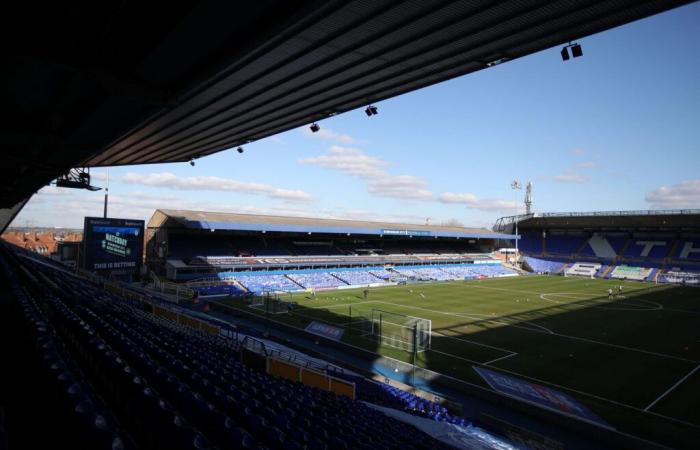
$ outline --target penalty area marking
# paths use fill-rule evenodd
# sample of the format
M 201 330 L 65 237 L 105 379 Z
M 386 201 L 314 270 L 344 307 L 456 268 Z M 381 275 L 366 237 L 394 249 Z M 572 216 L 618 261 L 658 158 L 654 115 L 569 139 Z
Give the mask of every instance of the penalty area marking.
M 688 378 L 692 375 L 699 369 L 700 369 L 700 365 L 697 365 L 692 371 L 687 374 L 667 390 L 648 405 L 643 411 L 647 411 L 651 408 L 658 402 L 665 397 Z
M 500 371 L 558 388 L 588 397 L 604 401 L 614 405 L 620 406 L 637 411 L 644 412 L 644 410 L 634 406 L 610 399 L 594 394 L 582 391 L 576 389 L 533 377 L 525 374 L 505 369 L 498 368 Z M 651 411 L 646 411 L 647 413 L 700 430 L 700 426 L 686 421 Z M 466 381 L 443 373 L 442 375 L 453 380 L 469 385 L 476 386 Z M 387 359 L 404 363 L 406 362 L 386 355 L 382 355 Z M 343 345 L 367 351 L 367 349 L 346 343 Z M 273 319 L 269 319 L 273 322 L 282 325 L 289 325 Z M 315 350 L 323 355 L 325 353 L 320 349 Z M 421 369 L 431 372 L 436 373 L 428 369 L 421 367 Z M 455 355 L 445 354 L 448 356 L 453 356 Z M 535 329 L 530 331 L 537 332 Z M 236 309 L 236 308 L 228 306 L 231 308 Z
M 647 300 L 636 299 L 633 301 L 627 301 L 626 299 L 624 304 L 613 302 L 602 305 L 593 305 L 589 307 L 607 310 L 628 311 L 655 311 L 662 310 L 663 306 L 657 303 Z M 572 303 L 557 300 L 551 297 L 569 299 L 583 301 L 597 301 L 597 298 L 591 298 L 589 294 L 581 293 L 543 293 L 538 296 L 543 300 L 562 305 L 568 305 Z M 640 302 L 641 304 L 636 304 L 633 302 Z M 608 305 L 620 305 L 618 306 L 606 306 Z
M 485 321 L 516 328 L 529 329 L 526 327 L 521 325 L 517 325 L 503 321 L 501 316 L 494 320 L 492 315 L 476 313 L 452 313 L 456 316 L 465 318 L 474 319 L 478 321 Z M 530 326 L 538 328 L 549 334 L 555 334 L 553 331 L 541 325 L 528 321 L 522 321 L 521 324 L 526 324 Z M 485 317 L 490 319 L 485 320 L 475 316 L 480 316 Z
M 567 339 L 596 344 L 612 348 L 614 348 L 646 354 L 659 357 L 695 363 L 700 362 L 696 360 L 654 352 L 632 347 L 609 343 L 581 337 L 568 335 L 549 331 L 541 331 L 534 328 L 524 327 L 501 322 L 505 325 L 526 330 L 534 333 L 547 334 Z M 383 302 L 377 302 L 380 303 L 384 303 L 396 306 L 402 306 L 408 308 L 418 309 L 441 314 L 460 317 L 464 317 L 453 313 L 431 310 L 430 309 L 395 303 Z M 497 318 L 491 319 L 496 323 Z
M 518 353 L 511 353 L 513 354 L 502 356 L 504 357 L 497 358 L 484 363 L 482 364 L 486 365 L 489 365 L 495 362 L 518 355 Z
M 453 313 L 442 311 L 433 310 L 431 309 L 398 303 L 378 301 L 377 303 L 389 304 L 393 306 L 421 310 L 433 313 L 446 315 L 456 317 L 473 319 L 479 321 L 485 321 L 481 317 L 476 316 L 483 316 L 489 318 L 487 321 L 497 324 L 533 331 L 539 331 L 524 326 L 512 324 L 499 320 L 500 317 L 483 314 L 463 313 Z M 555 334 L 554 332 L 545 327 L 526 321 L 520 322 L 530 325 L 544 330 L 538 332 L 544 332 L 550 334 Z

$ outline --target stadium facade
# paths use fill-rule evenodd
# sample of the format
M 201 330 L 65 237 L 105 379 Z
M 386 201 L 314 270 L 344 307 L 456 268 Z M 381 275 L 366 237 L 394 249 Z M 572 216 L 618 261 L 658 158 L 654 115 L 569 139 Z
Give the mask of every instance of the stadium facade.
M 521 235 L 520 249 L 525 267 L 533 271 L 570 275 L 578 275 L 646 281 L 692 283 L 700 283 L 700 210 L 676 210 L 654 211 L 585 212 L 565 213 L 539 213 L 516 217 L 512 216 L 499 219 L 493 229 L 506 233 L 517 220 Z
M 499 241 L 513 239 L 513 235 L 493 232 L 489 229 L 344 220 L 253 215 L 158 209 L 147 224 L 146 262 L 150 269 L 172 280 L 181 281 L 233 273 L 266 271 L 271 274 L 275 271 L 334 269 L 357 269 L 399 267 L 428 267 L 438 265 L 463 265 L 485 263 L 500 263 L 487 256 Z

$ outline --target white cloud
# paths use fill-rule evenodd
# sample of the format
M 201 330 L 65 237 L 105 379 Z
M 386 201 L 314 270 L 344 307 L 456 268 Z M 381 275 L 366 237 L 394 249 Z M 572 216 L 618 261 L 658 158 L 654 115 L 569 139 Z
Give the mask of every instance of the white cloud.
M 224 191 L 263 196 L 270 198 L 288 201 L 311 201 L 313 196 L 303 190 L 292 190 L 277 188 L 266 184 L 243 182 L 230 179 L 212 176 L 203 176 L 183 177 L 167 172 L 143 174 L 129 172 L 120 178 L 122 183 L 189 191 Z
M 596 163 L 592 161 L 587 161 L 589 162 L 582 162 L 575 165 L 576 168 L 581 169 L 592 169 L 597 167 L 597 165 Z
M 588 153 L 587 152 L 585 149 L 580 148 L 576 148 L 571 151 L 572 154 L 576 156 L 582 156 Z
M 669 186 L 663 186 L 646 194 L 645 199 L 654 209 L 683 209 L 700 208 L 700 178 L 693 180 L 687 180 L 675 185 Z
M 92 171 L 90 172 L 91 180 L 106 181 L 108 177 L 108 172 L 106 171 Z
M 341 172 L 364 180 L 367 184 L 367 191 L 374 196 L 399 199 L 420 200 L 430 200 L 434 196 L 427 188 L 429 183 L 421 178 L 410 175 L 394 175 L 385 170 L 389 163 L 385 161 L 367 154 L 361 149 L 334 145 L 323 155 L 299 160 L 299 164 L 316 166 Z
M 320 156 L 302 159 L 298 161 L 302 165 L 311 165 L 340 171 L 349 175 L 368 179 L 382 177 L 388 173 L 382 168 L 387 166 L 387 162 L 372 156 L 368 155 L 362 150 L 358 148 L 346 147 L 334 145 L 329 148 L 326 154 Z
M 469 208 L 485 211 L 490 211 L 513 212 L 521 205 L 517 202 L 495 199 L 482 199 L 472 193 L 461 193 L 443 192 L 438 198 L 438 202 L 449 204 L 462 204 Z
M 295 204 L 283 203 L 267 207 L 248 204 L 223 203 L 219 201 L 205 201 L 174 196 L 152 194 L 138 190 L 109 195 L 109 216 L 127 218 L 148 220 L 157 208 L 201 211 L 228 212 L 299 217 L 312 217 L 334 219 L 364 220 L 407 223 L 424 223 L 425 218 L 420 215 L 351 209 L 337 205 L 330 208 L 320 209 L 309 204 Z M 82 228 L 84 216 L 101 216 L 103 211 L 103 195 L 99 193 L 92 193 L 78 190 L 64 189 L 64 195 L 49 197 L 34 196 L 13 222 L 13 225 L 23 224 L 29 219 L 34 226 Z
M 428 200 L 432 199 L 432 192 L 426 189 L 428 185 L 427 181 L 414 176 L 406 175 L 402 175 L 396 176 L 388 175 L 379 179 L 369 182 L 367 187 L 370 194 L 381 197 L 416 200 Z
M 563 183 L 579 183 L 579 184 L 587 182 L 588 178 L 582 175 L 571 172 L 560 174 L 553 177 L 555 181 Z
M 315 132 L 315 133 L 310 130 L 310 128 L 305 126 L 302 129 L 305 136 L 319 139 L 339 142 L 343 144 L 352 144 L 357 141 L 351 136 L 335 132 L 327 127 L 321 127 L 319 131 Z

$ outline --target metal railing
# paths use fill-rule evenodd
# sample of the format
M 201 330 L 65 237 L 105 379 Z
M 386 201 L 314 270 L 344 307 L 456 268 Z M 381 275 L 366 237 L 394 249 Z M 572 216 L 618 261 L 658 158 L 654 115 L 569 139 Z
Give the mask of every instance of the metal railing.
M 675 216 L 684 215 L 700 215 L 700 209 L 675 209 L 673 210 L 639 210 L 617 211 L 600 211 L 578 212 L 560 212 L 538 213 L 525 214 L 521 215 L 505 216 L 498 219 L 492 228 L 494 231 L 498 232 L 517 222 L 521 222 L 527 219 L 534 218 L 578 217 L 607 217 L 611 216 L 616 217 L 643 216 L 660 216 L 671 215 Z
M 599 216 L 651 216 L 674 215 L 687 215 L 700 214 L 700 209 L 677 209 L 675 210 L 639 210 L 617 211 L 605 211 L 583 212 L 565 212 L 559 213 L 555 212 L 549 213 L 539 213 L 533 215 L 536 217 L 576 217 Z
M 195 295 L 195 291 L 185 286 L 175 283 L 168 282 L 160 280 L 153 272 L 150 272 L 152 283 L 152 288 L 159 292 L 175 296 L 179 300 L 191 300 Z

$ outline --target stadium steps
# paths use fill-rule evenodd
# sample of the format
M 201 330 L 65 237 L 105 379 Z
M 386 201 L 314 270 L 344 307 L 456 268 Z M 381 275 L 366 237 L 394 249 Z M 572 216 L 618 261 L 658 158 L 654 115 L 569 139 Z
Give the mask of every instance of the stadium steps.
M 606 274 L 604 278 L 609 279 L 611 279 L 612 275 L 615 270 L 617 266 L 618 265 L 612 265 L 611 264 L 610 269 Z
M 238 280 L 234 278 L 233 280 L 234 284 L 235 285 L 245 292 L 249 292 L 251 291 Z
M 347 285 L 348 285 L 352 284 L 350 283 L 344 279 L 340 277 L 339 276 L 329 272 L 329 276 L 330 275 L 335 278 L 344 283 Z
M 304 289 L 306 289 L 306 286 L 304 286 L 300 283 L 295 280 L 288 275 L 286 273 L 284 276 L 292 282 L 297 285 Z
M 368 271 L 369 274 L 374 277 L 378 279 L 376 280 L 383 281 L 381 282 L 387 281 L 383 279 L 370 271 Z
M 603 272 L 604 273 L 601 273 L 599 277 L 602 278 L 609 278 L 610 273 L 614 270 L 615 266 L 616 265 L 608 265 Z
M 507 268 L 516 271 L 518 274 L 522 275 L 529 274 L 530 272 L 517 266 L 510 263 L 507 263 L 503 262 L 502 265 Z
M 660 269 L 656 268 L 652 268 L 651 272 L 649 274 L 645 279 L 644 281 L 653 281 L 654 279 L 660 271 Z

